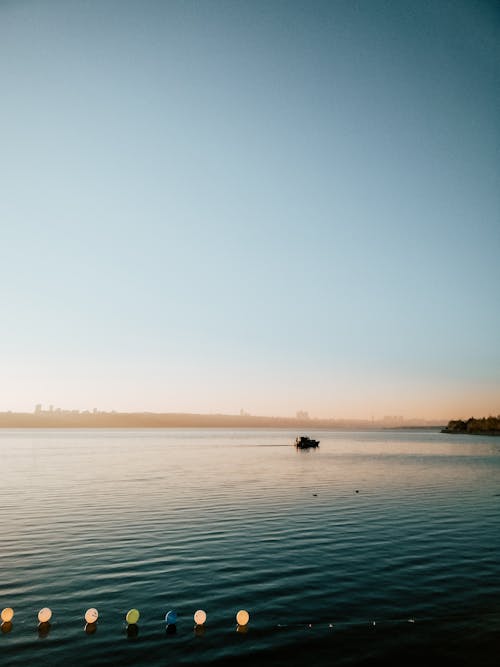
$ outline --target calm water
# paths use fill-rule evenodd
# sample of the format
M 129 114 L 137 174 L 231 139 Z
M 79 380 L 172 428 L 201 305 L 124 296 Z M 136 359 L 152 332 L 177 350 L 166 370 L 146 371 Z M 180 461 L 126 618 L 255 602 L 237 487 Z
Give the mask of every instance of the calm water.
M 1 665 L 173 665 L 218 664 L 302 665 L 417 664 L 434 657 L 443 664 L 496 665 L 500 648 L 500 439 L 420 432 L 319 433 L 320 450 L 298 453 L 290 444 L 296 434 L 283 431 L 146 430 L 90 431 L 22 431 L 0 431 L 1 501 L 0 607 L 12 606 L 16 612 L 11 631 L 0 633 Z M 38 635 L 36 613 L 44 605 L 55 613 L 48 636 Z M 128 637 L 123 617 L 132 606 L 141 611 L 137 637 Z M 92 606 L 100 610 L 96 634 L 84 633 L 83 611 Z M 208 612 L 205 634 L 194 634 L 192 616 L 198 607 Z M 245 607 L 252 616 L 246 633 L 236 632 L 235 613 Z M 179 614 L 176 634 L 166 634 L 163 617 L 170 608 Z

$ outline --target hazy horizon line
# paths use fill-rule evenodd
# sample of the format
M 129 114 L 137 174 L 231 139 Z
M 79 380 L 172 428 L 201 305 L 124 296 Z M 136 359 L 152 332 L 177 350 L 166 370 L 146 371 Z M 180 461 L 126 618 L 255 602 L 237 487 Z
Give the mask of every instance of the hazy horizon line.
M 223 418 L 245 420 L 278 420 L 291 421 L 299 423 L 319 423 L 323 422 L 336 423 L 350 423 L 383 424 L 387 425 L 406 424 L 438 425 L 445 424 L 451 419 L 464 418 L 464 414 L 438 417 L 418 416 L 409 416 L 397 414 L 378 416 L 324 416 L 310 415 L 308 411 L 300 410 L 293 415 L 288 414 L 256 414 L 241 410 L 237 413 L 233 412 L 215 411 L 203 412 L 136 409 L 132 410 L 98 409 L 62 408 L 51 406 L 47 409 L 43 409 L 41 404 L 37 404 L 32 411 L 24 410 L 6 410 L 0 411 L 0 415 L 13 417 L 20 416 L 45 418 L 96 417 L 111 417 L 118 418 L 123 417 L 144 416 L 169 418 L 206 418 L 210 419 Z M 494 416 L 485 414 L 478 417 Z M 474 417 L 468 413 L 467 417 Z

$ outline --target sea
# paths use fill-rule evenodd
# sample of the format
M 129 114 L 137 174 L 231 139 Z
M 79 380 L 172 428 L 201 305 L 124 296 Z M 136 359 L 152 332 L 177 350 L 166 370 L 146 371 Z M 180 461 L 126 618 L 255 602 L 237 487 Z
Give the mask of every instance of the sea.
M 1 666 L 132 665 L 235 665 L 282 666 L 422 665 L 423 660 L 442 665 L 498 665 L 500 653 L 500 438 L 442 434 L 436 430 L 411 430 L 308 432 L 321 441 L 318 450 L 297 451 L 293 445 L 297 433 L 284 430 L 147 429 L 73 430 L 0 430 L 0 609 L 13 608 L 14 618 L 0 626 L 0 662 Z M 49 624 L 38 624 L 37 612 L 46 606 L 53 612 Z M 87 624 L 83 616 L 88 608 L 98 609 L 98 623 Z M 196 626 L 192 617 L 197 610 L 206 611 L 206 624 Z M 137 623 L 127 623 L 126 614 L 133 608 L 141 613 Z M 249 623 L 237 625 L 236 613 L 247 610 Z M 177 612 L 175 623 L 164 620 L 168 611 Z

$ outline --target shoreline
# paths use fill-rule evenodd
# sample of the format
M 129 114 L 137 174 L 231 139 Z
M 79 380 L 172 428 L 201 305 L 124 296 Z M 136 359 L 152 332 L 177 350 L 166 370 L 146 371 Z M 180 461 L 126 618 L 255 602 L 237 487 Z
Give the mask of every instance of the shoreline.
M 452 420 L 440 431 L 445 434 L 481 435 L 496 437 L 500 436 L 500 416 L 496 417 L 490 416 L 485 418 L 477 418 L 471 417 L 467 420 Z
M 445 428 L 439 432 L 443 434 L 456 435 L 466 435 L 481 436 L 496 437 L 500 437 L 500 431 L 482 431 L 478 430 L 476 431 L 460 430 L 462 431 L 454 430 L 449 430 Z

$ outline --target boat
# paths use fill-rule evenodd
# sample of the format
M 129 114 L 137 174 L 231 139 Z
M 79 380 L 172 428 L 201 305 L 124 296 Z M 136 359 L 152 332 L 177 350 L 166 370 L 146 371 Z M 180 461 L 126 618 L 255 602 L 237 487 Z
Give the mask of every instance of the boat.
M 315 440 L 306 436 L 298 436 L 295 441 L 295 445 L 297 449 L 301 449 L 318 448 L 320 440 Z

